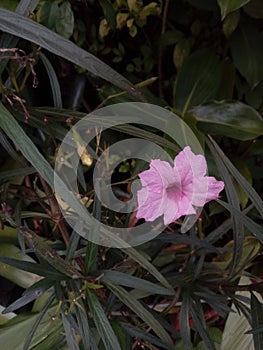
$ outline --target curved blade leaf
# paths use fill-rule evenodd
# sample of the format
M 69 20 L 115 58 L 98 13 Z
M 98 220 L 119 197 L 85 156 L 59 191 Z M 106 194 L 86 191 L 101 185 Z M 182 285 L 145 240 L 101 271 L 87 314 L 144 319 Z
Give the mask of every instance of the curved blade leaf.
M 197 120 L 197 127 L 206 134 L 216 134 L 244 141 L 253 139 L 263 134 L 263 119 L 255 109 L 239 101 L 217 101 L 215 102 L 194 107 L 190 112 L 194 115 Z

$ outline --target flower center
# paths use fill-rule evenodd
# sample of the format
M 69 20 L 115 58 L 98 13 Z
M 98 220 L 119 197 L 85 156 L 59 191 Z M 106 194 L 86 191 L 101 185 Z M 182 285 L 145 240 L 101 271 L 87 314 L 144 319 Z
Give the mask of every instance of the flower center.
M 169 192 L 176 190 L 179 191 L 177 190 L 181 190 L 181 186 L 176 183 L 172 183 L 170 184 L 166 187 L 167 192 L 168 191 Z

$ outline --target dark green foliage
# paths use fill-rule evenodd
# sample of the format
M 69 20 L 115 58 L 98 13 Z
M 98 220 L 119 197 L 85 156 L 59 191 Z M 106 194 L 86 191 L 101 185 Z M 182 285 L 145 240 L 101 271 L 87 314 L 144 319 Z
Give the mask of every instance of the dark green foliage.
M 242 338 L 252 334 L 255 350 L 262 350 L 262 283 L 263 205 L 262 201 L 263 69 L 262 5 L 260 0 L 194 0 L 152 1 L 114 0 L 86 1 L 23 0 L 15 2 L 0 2 L 0 129 L 0 273 L 4 278 L 0 290 L 0 343 L 5 345 L 5 350 L 22 349 L 126 350 L 131 349 L 217 349 L 221 341 L 227 342 L 228 330 L 223 327 L 233 305 L 249 320 L 248 331 L 236 336 Z M 137 247 L 127 247 L 118 235 L 113 237 L 120 249 L 97 245 L 70 227 L 60 211 L 61 197 L 69 213 L 72 208 L 86 220 L 89 212 L 97 221 L 113 227 L 133 227 L 140 224 L 133 215 L 117 213 L 103 205 L 94 191 L 93 172 L 97 160 L 107 147 L 127 138 L 140 138 L 157 144 L 174 157 L 180 150 L 180 146 L 159 130 L 140 124 L 121 124 L 99 134 L 83 152 L 79 134 L 74 140 L 83 153 L 76 173 L 80 193 L 78 199 L 68 188 L 62 178 L 57 179 L 58 185 L 54 194 L 54 166 L 58 149 L 67 132 L 88 113 L 103 106 L 130 101 L 147 102 L 174 112 L 190 127 L 204 150 L 210 174 L 225 182 L 225 189 L 220 199 L 205 205 L 197 222 L 183 234 L 179 231 L 184 222 L 180 218 L 154 239 Z M 132 180 L 148 166 L 143 160 L 131 158 L 117 165 L 112 175 L 114 194 L 124 202 L 130 198 Z M 62 167 L 71 166 L 71 154 L 66 154 Z M 98 226 L 89 225 L 90 234 L 97 235 Z M 248 284 L 239 284 L 244 275 L 249 277 Z M 183 128 L 171 132 L 185 136 Z M 108 162 L 115 162 L 108 156 Z

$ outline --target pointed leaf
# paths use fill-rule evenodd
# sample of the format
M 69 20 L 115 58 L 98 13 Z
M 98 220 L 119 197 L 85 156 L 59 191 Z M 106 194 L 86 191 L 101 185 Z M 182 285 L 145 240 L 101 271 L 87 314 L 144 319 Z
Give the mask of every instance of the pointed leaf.
M 105 313 L 96 295 L 92 291 L 88 289 L 87 291 L 88 297 L 87 295 L 87 300 L 89 307 L 89 308 L 92 313 L 96 327 L 100 336 L 101 336 L 103 342 L 106 350 L 121 350 L 118 340 L 115 334 Z
M 251 306 L 252 326 L 252 330 L 262 326 L 263 324 L 263 303 L 258 300 L 258 299 L 254 293 L 251 293 Z M 262 332 L 259 332 L 253 333 L 253 338 L 254 342 L 255 350 L 262 350 L 263 346 L 263 330 L 260 331 Z
M 175 87 L 175 107 L 181 110 L 186 111 L 190 107 L 195 106 L 216 98 L 217 92 L 218 91 L 221 79 L 221 65 L 215 54 L 209 49 L 202 49 L 192 54 L 184 63 L 178 74 Z
M 245 78 L 251 86 L 258 83 L 263 80 L 263 67 L 262 63 L 263 51 L 263 40 L 262 36 L 260 32 L 254 24 L 249 22 L 243 22 L 234 33 L 231 37 L 230 43 L 231 51 L 235 66 L 236 66 L 239 71 Z
M 36 299 L 40 296 L 48 289 L 53 286 L 54 282 L 45 280 L 40 280 L 40 281 L 36 283 L 25 291 L 21 297 L 7 307 L 3 312 L 4 314 L 15 310 L 23 306 Z
M 167 289 L 163 287 L 143 279 L 129 275 L 128 274 L 116 271 L 106 270 L 108 271 L 104 271 L 104 274 L 101 280 L 103 282 L 108 282 L 128 287 L 142 290 L 147 291 L 153 294 L 168 295 L 174 295 L 174 290 L 172 289 Z
M 190 296 L 189 292 L 185 289 L 183 289 L 182 292 L 182 303 L 180 313 L 180 317 L 179 321 L 180 327 L 180 331 L 183 343 L 186 350 L 192 350 L 192 348 L 190 336 L 189 314 L 190 310 Z
M 230 212 L 237 217 L 237 219 L 241 221 L 250 231 L 263 245 L 263 227 L 260 225 L 256 224 L 253 220 L 248 217 L 231 205 L 223 201 L 219 200 L 217 200 L 218 202 Z
M 210 137 L 209 138 L 218 154 L 221 158 L 230 172 L 247 194 L 252 202 L 259 212 L 263 219 L 263 202 L 262 200 L 255 190 L 246 180 L 235 167 L 220 148 L 214 140 Z
M 257 137 L 263 135 L 263 119 L 259 113 L 253 108 L 239 101 L 222 101 L 218 102 L 215 102 L 194 107 L 190 112 L 194 115 L 197 120 L 197 128 L 207 134 L 213 134 L 220 135 L 244 141 L 256 138 Z
M 65 277 L 50 266 L 43 266 L 39 264 L 26 261 L 22 261 L 10 258 L 8 258 L 0 257 L 0 262 L 2 262 L 18 268 L 25 271 L 33 273 L 52 279 L 64 279 Z
M 62 320 L 65 332 L 65 337 L 66 335 L 67 342 L 69 349 L 74 350 L 79 350 L 78 342 L 74 328 L 72 327 L 70 322 L 67 316 L 63 313 L 62 314 Z
M 157 320 L 145 307 L 129 293 L 124 289 L 111 283 L 107 283 L 107 287 L 126 305 L 134 312 L 159 336 L 161 340 L 167 344 L 170 344 L 170 346 L 173 346 L 171 339 L 167 333 L 161 325 Z
M 57 75 L 51 63 L 46 56 L 41 51 L 40 53 L 40 58 L 42 61 L 44 65 L 48 75 L 53 97 L 54 105 L 54 107 L 58 108 L 62 108 L 62 100 L 61 91 Z
M 223 20 L 229 13 L 234 11 L 238 9 L 248 3 L 251 0 L 218 0 L 218 3 L 220 7 L 221 11 L 221 16 Z
M 157 346 L 162 349 L 169 350 L 172 348 L 170 347 L 165 344 L 156 337 L 150 334 L 138 327 L 134 326 L 130 324 L 124 323 L 122 321 L 121 326 L 128 334 L 129 334 L 133 337 L 135 337 L 139 339 L 141 339 Z
M 75 309 L 77 322 L 79 329 L 79 333 L 82 339 L 82 344 L 83 342 L 84 349 L 92 349 L 93 338 L 91 336 L 88 315 L 85 309 L 85 305 L 81 299 L 80 299 L 76 305 L 75 304 Z

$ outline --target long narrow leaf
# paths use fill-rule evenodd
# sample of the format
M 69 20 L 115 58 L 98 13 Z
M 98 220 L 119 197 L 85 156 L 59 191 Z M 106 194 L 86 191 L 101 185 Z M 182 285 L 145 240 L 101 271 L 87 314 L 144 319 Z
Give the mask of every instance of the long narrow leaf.
M 22 296 L 15 301 L 6 308 L 3 312 L 3 314 L 8 313 L 17 309 L 24 306 L 25 305 L 41 296 L 44 292 L 52 286 L 53 286 L 53 281 L 49 281 L 45 280 L 41 280 L 36 283 L 25 291 Z
M 107 282 L 116 284 L 128 287 L 146 291 L 152 293 L 152 294 L 169 295 L 174 295 L 174 290 L 172 289 L 168 289 L 148 281 L 144 280 L 140 278 L 129 275 L 121 272 L 108 270 L 104 271 L 104 275 L 102 279 L 100 280 L 107 283 Z
M 105 313 L 97 297 L 92 290 L 87 290 L 88 298 L 87 300 L 90 310 L 92 313 L 96 327 L 101 337 L 104 344 L 106 350 L 121 350 L 118 340 L 115 334 Z
M 231 229 L 232 225 L 232 220 L 230 219 L 226 219 L 222 224 L 215 229 L 205 237 L 205 241 L 206 241 L 212 244 L 222 237 L 223 235 L 227 233 L 227 231 Z M 254 208 L 254 205 L 252 204 L 245 209 L 241 212 L 245 215 L 253 208 Z
M 0 257 L 0 262 L 13 266 L 25 271 L 33 273 L 52 279 L 64 279 L 65 277 L 50 266 L 42 266 L 42 265 L 26 261 L 21 261 L 16 259 L 3 257 Z
M 134 312 L 159 336 L 162 341 L 168 345 L 173 346 L 172 340 L 164 329 L 154 316 L 145 308 L 143 307 L 141 303 L 137 300 L 129 293 L 124 289 L 111 283 L 107 283 L 107 287 L 126 305 Z
M 64 328 L 68 346 L 71 350 L 79 350 L 78 342 L 77 339 L 76 334 L 74 329 L 71 325 L 70 321 L 69 321 L 67 316 L 63 313 L 62 314 L 62 320 Z
M 183 289 L 182 292 L 182 303 L 180 313 L 180 318 L 179 320 L 181 337 L 184 344 L 185 350 L 192 350 L 192 348 L 190 336 L 189 314 L 190 308 L 190 296 L 187 290 Z
M 48 75 L 53 97 L 54 107 L 58 108 L 62 108 L 62 100 L 61 91 L 58 79 L 55 71 L 52 65 L 46 56 L 41 51 L 40 53 L 40 57 L 44 65 Z
M 219 204 L 220 204 L 224 207 L 230 212 L 232 212 L 236 215 L 239 220 L 243 222 L 243 223 L 256 238 L 263 244 L 263 227 L 257 224 L 251 219 L 245 215 L 240 211 L 235 208 L 229 204 L 223 201 L 219 200 L 217 200 Z
M 11 11 L 4 9 L 0 9 L 0 29 L 11 34 L 15 35 L 30 41 L 48 50 L 53 53 L 66 59 L 96 75 L 108 81 L 122 89 L 128 92 L 136 98 L 143 99 L 141 93 L 125 78 L 106 64 L 93 55 L 74 44 L 70 41 L 57 34 L 43 26 L 25 17 Z
M 225 165 L 213 144 L 209 141 L 207 141 L 209 147 L 214 157 L 216 164 L 225 183 L 225 189 L 228 200 L 231 205 L 237 210 L 241 209 L 240 208 L 238 196 L 234 186 L 233 182 Z M 243 245 L 244 239 L 244 231 L 243 222 L 238 219 L 236 215 L 231 212 L 231 217 L 233 225 L 233 238 L 234 242 L 233 251 L 233 255 L 230 266 L 230 273 L 233 273 L 240 260 L 242 256 Z
M 6 137 L 5 136 L 1 131 L 0 133 L 0 142 L 3 147 L 14 160 L 19 163 L 23 165 L 27 164 L 19 157 L 17 153 L 13 148 Z
M 17 178 L 22 177 L 35 173 L 35 169 L 32 167 L 26 167 L 24 168 L 23 168 L 11 170 L 0 172 L 0 181 L 3 182 L 9 181 L 9 180 Z
M 81 299 L 77 301 L 79 302 L 75 304 L 75 309 L 77 322 L 79 329 L 80 334 L 83 343 L 84 349 L 90 349 L 92 342 L 90 329 L 88 317 L 87 313 L 85 309 L 85 305 Z
M 263 217 L 263 202 L 262 200 L 255 190 L 240 173 L 227 157 L 214 140 L 209 136 L 209 139 L 213 145 L 218 154 L 221 158 L 230 172 L 231 172 L 236 181 L 237 181 L 247 194 L 259 212 L 262 217 Z
M 45 315 L 48 310 L 54 299 L 54 297 L 51 297 L 43 307 L 37 316 L 32 328 L 28 335 L 27 335 L 24 346 L 23 345 L 23 350 L 28 350 L 31 342 L 36 331 L 41 321 Z
M 151 274 L 168 289 L 172 287 L 171 286 L 169 283 L 161 273 L 155 268 L 153 264 L 146 259 L 142 254 L 135 249 L 131 247 L 132 248 L 128 248 L 122 249 L 124 253 L 125 253 L 130 256 L 133 260 L 137 262 Z
M 263 325 L 263 305 L 252 292 L 251 295 L 251 307 L 252 325 L 252 329 L 257 328 Z M 259 332 L 253 333 L 253 338 L 254 342 L 255 350 L 262 350 L 263 346 L 263 331 Z
M 215 346 L 210 337 L 205 325 L 205 317 L 204 315 L 202 306 L 199 300 L 195 300 L 195 302 L 191 303 L 190 308 L 191 314 L 194 321 L 194 326 L 195 324 L 196 329 L 203 340 L 205 344 L 207 350 L 215 350 Z
M 129 334 L 132 336 L 138 338 L 136 339 L 141 339 L 157 346 L 162 349 L 171 350 L 171 348 L 168 344 L 168 346 L 161 341 L 156 337 L 150 334 L 135 326 L 129 324 L 123 323 L 121 323 L 121 327 Z

